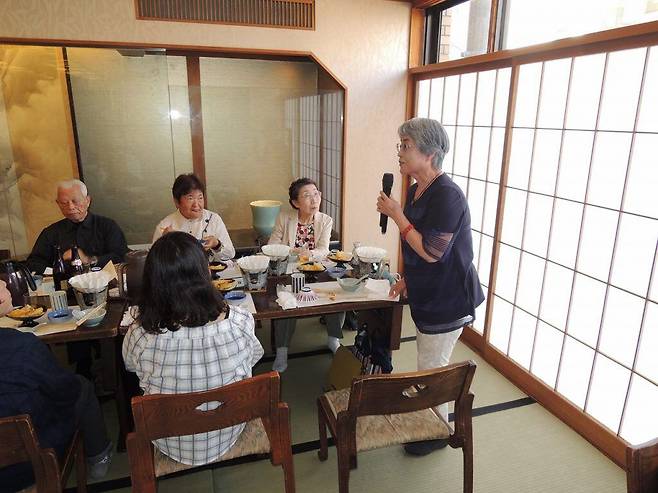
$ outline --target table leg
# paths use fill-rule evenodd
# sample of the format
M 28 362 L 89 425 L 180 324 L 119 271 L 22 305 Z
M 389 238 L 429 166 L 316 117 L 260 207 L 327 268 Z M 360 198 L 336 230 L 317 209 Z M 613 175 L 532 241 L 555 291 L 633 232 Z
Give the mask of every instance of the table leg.
M 371 340 L 386 341 L 387 347 L 389 351 L 398 350 L 400 346 L 403 306 L 395 305 L 394 307 L 369 310 L 359 311 L 357 315 L 358 322 L 358 326 L 361 327 L 366 324 Z
M 115 355 L 114 339 L 100 339 L 102 370 L 102 376 L 103 390 L 108 391 L 116 392 L 117 388 L 117 361 Z
M 139 395 L 139 383 L 135 374 L 126 371 L 122 356 L 122 352 L 123 336 L 120 335 L 115 338 L 117 379 L 116 401 L 119 424 L 119 434 L 117 440 L 117 449 L 120 453 L 126 450 L 126 437 L 128 433 L 134 429 L 134 425 L 132 413 L 130 405 L 132 396 Z

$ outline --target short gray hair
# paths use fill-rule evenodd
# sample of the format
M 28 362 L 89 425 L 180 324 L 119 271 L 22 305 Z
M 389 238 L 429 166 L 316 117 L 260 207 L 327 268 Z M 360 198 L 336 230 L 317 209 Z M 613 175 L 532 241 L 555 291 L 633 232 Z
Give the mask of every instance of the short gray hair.
M 77 179 L 71 179 L 67 180 L 61 181 L 57 183 L 57 189 L 70 189 L 77 186 L 81 192 L 84 197 L 87 197 L 88 191 L 86 185 L 81 181 Z
M 413 140 L 420 152 L 427 156 L 434 154 L 432 161 L 432 165 L 435 169 L 440 170 L 445 156 L 448 152 L 450 148 L 449 138 L 444 128 L 438 121 L 428 118 L 415 117 L 405 122 L 399 127 L 398 131 L 399 137 L 407 137 Z

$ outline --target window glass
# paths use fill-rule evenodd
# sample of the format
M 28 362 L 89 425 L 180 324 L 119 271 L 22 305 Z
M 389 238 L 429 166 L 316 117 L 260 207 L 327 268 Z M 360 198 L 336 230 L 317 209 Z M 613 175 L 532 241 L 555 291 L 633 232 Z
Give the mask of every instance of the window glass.
M 508 0 L 505 20 L 503 48 L 516 48 L 628 25 L 658 20 L 658 9 L 654 0 L 577 0 L 556 0 L 549 2 L 542 0 Z
M 438 60 L 431 60 L 440 62 L 485 53 L 487 48 L 491 0 L 469 0 L 447 9 L 435 8 L 434 12 L 441 12 L 440 17 L 438 48 Z M 436 38 L 431 43 L 437 43 Z

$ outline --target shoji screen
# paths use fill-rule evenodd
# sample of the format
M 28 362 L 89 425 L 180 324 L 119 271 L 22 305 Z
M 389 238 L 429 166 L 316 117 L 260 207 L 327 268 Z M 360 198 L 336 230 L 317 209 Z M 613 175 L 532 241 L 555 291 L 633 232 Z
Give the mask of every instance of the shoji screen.
M 510 80 L 510 69 L 502 69 L 423 81 L 419 83 L 417 115 L 436 119 L 442 122 L 449 136 L 451 148 L 444 161 L 443 168 L 462 189 L 467 197 L 470 209 L 474 251 L 474 260 L 485 294 L 488 290 L 499 187 L 501 165 Z M 485 302 L 477 310 L 474 328 L 482 334 L 484 325 L 486 308 Z
M 476 260 L 483 284 L 487 285 L 492 244 L 500 243 L 495 288 L 488 300 L 494 305 L 488 329 L 488 343 L 625 440 L 636 444 L 658 436 L 658 421 L 654 418 L 658 402 L 658 287 L 656 268 L 658 221 L 658 46 L 520 64 L 513 119 L 509 136 L 510 156 L 502 171 L 507 177 L 504 203 L 497 205 L 502 143 L 505 137 L 505 112 L 508 99 L 509 69 L 463 74 L 419 82 L 417 115 L 438 118 L 448 129 L 453 147 L 444 167 L 467 194 L 472 214 Z M 496 206 L 503 217 L 500 237 L 492 238 Z M 482 315 L 475 328 L 482 333 Z

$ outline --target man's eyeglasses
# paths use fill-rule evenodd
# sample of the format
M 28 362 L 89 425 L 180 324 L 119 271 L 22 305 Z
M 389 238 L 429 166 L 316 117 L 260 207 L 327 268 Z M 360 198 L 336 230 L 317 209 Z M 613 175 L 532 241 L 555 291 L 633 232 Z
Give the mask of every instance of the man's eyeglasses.
M 321 192 L 317 191 L 313 193 L 306 192 L 300 195 L 300 198 L 306 200 L 316 199 L 320 199 L 321 197 Z
M 61 207 L 68 207 L 72 206 L 76 208 L 86 204 L 84 199 L 81 200 L 66 201 L 62 201 L 56 200 L 56 203 Z
M 406 151 L 410 149 L 413 148 L 413 145 L 409 143 L 397 143 L 396 146 L 397 152 Z

